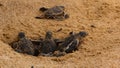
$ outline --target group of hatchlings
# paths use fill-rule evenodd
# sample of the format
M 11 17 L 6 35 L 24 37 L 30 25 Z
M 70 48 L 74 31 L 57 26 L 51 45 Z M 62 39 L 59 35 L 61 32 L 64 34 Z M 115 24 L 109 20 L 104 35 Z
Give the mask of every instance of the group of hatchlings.
M 65 38 L 61 40 L 59 39 L 57 39 L 52 36 L 52 32 L 51 31 L 47 31 L 45 37 L 46 38 L 40 38 L 36 40 L 34 40 L 26 38 L 25 33 L 23 32 L 19 32 L 18 35 L 18 41 L 12 43 L 11 45 L 14 50 L 20 53 L 28 54 L 30 55 L 37 56 L 41 55 L 39 56 L 62 56 L 68 53 L 72 53 L 74 51 L 78 50 L 79 45 L 82 43 L 84 37 L 86 37 L 88 35 L 87 32 L 83 31 L 81 31 L 78 33 L 71 32 L 68 34 L 70 35 Z M 35 17 L 38 19 L 50 19 L 63 20 L 69 18 L 69 16 L 67 13 L 66 15 L 64 11 L 65 7 L 63 6 L 57 6 L 50 8 L 46 8 L 44 7 L 40 8 L 40 12 L 41 11 L 45 13 L 40 16 Z

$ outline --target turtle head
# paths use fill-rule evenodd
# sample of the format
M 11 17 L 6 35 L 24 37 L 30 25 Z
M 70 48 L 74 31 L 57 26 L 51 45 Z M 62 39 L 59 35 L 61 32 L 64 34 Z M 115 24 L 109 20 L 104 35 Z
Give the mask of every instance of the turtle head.
M 18 37 L 19 38 L 24 38 L 25 37 L 25 33 L 23 32 L 19 32 Z
M 84 31 L 81 31 L 78 33 L 80 37 L 85 37 L 89 34 L 88 33 Z
M 51 39 L 52 37 L 52 32 L 51 31 L 47 31 L 46 34 L 46 39 Z

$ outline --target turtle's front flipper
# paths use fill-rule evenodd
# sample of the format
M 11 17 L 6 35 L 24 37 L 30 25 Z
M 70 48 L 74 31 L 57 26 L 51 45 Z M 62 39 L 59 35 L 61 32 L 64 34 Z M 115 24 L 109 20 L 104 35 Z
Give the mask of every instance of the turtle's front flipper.
M 32 43 L 38 45 L 43 42 L 40 40 L 31 40 Z
M 38 10 L 44 12 L 48 10 L 48 8 L 42 7 Z
M 63 42 L 63 40 L 58 39 L 54 39 L 55 42 L 58 46 L 58 44 Z
M 56 46 L 56 50 L 59 50 L 60 45 L 65 41 L 58 39 L 54 39 Z

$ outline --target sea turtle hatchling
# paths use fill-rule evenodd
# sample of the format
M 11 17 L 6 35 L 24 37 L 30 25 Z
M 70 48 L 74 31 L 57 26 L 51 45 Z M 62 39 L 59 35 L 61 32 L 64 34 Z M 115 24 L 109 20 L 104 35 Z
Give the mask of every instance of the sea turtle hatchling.
M 20 53 L 25 53 L 30 55 L 34 55 L 34 47 L 32 43 L 29 39 L 26 38 L 25 33 L 21 32 L 18 34 L 18 39 L 20 40 L 12 44 L 12 48 L 16 51 Z
M 79 43 L 80 45 L 82 41 L 82 40 L 86 35 L 87 37 L 87 33 L 83 31 L 80 32 L 75 34 L 72 32 L 70 32 L 70 36 L 69 36 L 66 38 L 65 39 L 63 42 L 63 43 L 60 44 L 58 50 L 60 50 L 62 52 L 70 53 L 76 50 L 78 50 Z
M 51 8 L 46 8 L 44 7 L 40 8 L 40 12 L 41 11 L 45 14 L 40 15 L 42 16 L 38 16 L 35 18 L 40 19 L 50 19 L 63 20 L 69 18 L 69 15 L 64 12 L 65 8 L 64 6 L 55 6 Z
M 33 43 L 34 47 L 34 56 L 38 56 L 40 54 L 42 45 L 43 39 L 41 37 L 40 39 L 32 40 L 30 41 Z
M 39 55 L 48 56 L 52 56 L 52 53 L 56 50 L 57 46 L 55 41 L 54 40 L 52 36 L 52 32 L 51 31 L 47 31 L 46 34 L 45 38 L 42 43 L 41 54 Z

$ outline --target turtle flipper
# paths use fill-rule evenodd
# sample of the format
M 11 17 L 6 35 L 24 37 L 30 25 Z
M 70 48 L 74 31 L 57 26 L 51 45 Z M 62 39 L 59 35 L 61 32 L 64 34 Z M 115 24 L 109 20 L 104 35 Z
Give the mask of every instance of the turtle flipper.
M 79 42 L 79 41 L 80 40 L 77 39 L 73 40 L 73 42 L 71 43 L 72 44 L 67 47 L 66 48 L 65 52 L 68 53 L 72 53 L 74 51 L 78 50 Z
M 58 46 L 60 42 L 61 43 L 64 41 L 59 39 L 54 39 L 55 42 Z
M 40 45 L 41 42 L 42 44 L 42 40 L 31 40 L 32 43 L 36 45 Z
M 62 56 L 66 55 L 66 52 L 55 51 L 53 54 L 53 56 L 59 57 Z
M 42 56 L 50 57 L 53 56 L 52 52 L 48 53 L 47 54 L 45 53 L 40 53 L 41 57 Z
M 62 16 L 54 16 L 54 19 L 58 21 L 63 21 L 65 18 Z
M 34 17 L 37 19 L 45 19 L 45 16 L 43 15 L 39 16 Z
M 63 15 L 55 16 L 54 15 L 54 19 L 56 19 L 58 21 L 62 21 L 70 17 L 69 16 L 68 14 L 61 14 Z
M 69 16 L 70 15 L 66 14 L 64 16 L 65 19 L 69 18 Z
M 38 10 L 44 12 L 48 10 L 48 8 L 42 7 Z

